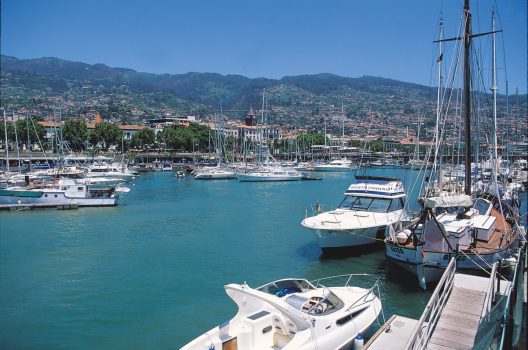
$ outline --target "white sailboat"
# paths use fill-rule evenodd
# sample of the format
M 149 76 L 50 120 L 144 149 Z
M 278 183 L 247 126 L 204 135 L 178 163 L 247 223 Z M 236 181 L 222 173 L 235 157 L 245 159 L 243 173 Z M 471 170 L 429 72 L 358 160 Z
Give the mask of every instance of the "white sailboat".
M 385 241 L 387 257 L 417 274 L 420 286 L 425 289 L 428 282 L 434 282 L 438 280 L 447 266 L 451 257 L 456 257 L 458 270 L 471 270 L 490 269 L 492 264 L 509 256 L 516 248 L 522 231 L 514 217 L 506 217 L 500 198 L 492 196 L 476 197 L 473 191 L 471 166 L 472 156 L 470 127 L 471 123 L 470 75 L 469 56 L 471 49 L 471 14 L 468 0 L 466 0 L 464 8 L 464 33 L 458 38 L 446 40 L 464 40 L 464 72 L 465 148 L 464 194 L 449 194 L 442 192 L 435 196 L 428 195 L 424 199 L 420 217 L 414 222 L 406 227 L 398 227 L 390 232 Z M 491 33 L 495 33 L 494 27 Z
M 303 177 L 302 173 L 293 168 L 281 166 L 273 157 L 270 153 L 267 146 L 264 143 L 264 136 L 261 131 L 259 143 L 257 148 L 258 156 L 256 167 L 250 168 L 246 167 L 237 172 L 236 175 L 237 179 L 242 182 L 262 182 L 285 181 L 294 181 L 301 180 Z M 262 113 L 262 126 L 264 123 L 265 97 L 265 91 L 263 92 Z
M 224 161 L 223 152 L 224 145 L 223 138 L 223 128 L 221 118 L 219 123 L 220 127 L 216 132 L 216 160 L 217 164 L 216 166 L 199 168 L 193 170 L 191 174 L 194 179 L 201 180 L 228 180 L 236 178 L 236 174 L 233 169 L 228 167 Z

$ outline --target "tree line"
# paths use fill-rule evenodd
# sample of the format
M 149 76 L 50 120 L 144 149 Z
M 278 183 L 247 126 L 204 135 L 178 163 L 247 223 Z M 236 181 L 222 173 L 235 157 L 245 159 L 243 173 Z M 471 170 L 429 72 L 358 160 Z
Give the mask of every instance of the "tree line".
M 96 124 L 94 128 L 90 130 L 82 119 L 71 118 L 65 121 L 60 128 L 53 130 L 54 137 L 46 139 L 46 130 L 39 122 L 43 119 L 36 117 L 31 117 L 24 119 L 20 119 L 13 123 L 7 123 L 7 134 L 9 143 L 27 146 L 28 136 L 27 128 L 29 127 L 29 142 L 33 145 L 38 145 L 42 148 L 54 151 L 58 151 L 61 144 L 68 150 L 77 151 L 107 151 L 112 148 L 122 152 L 132 150 L 164 150 L 184 152 L 215 152 L 215 131 L 206 125 L 192 124 L 187 126 L 173 125 L 165 127 L 162 131 L 156 133 L 153 129 L 146 127 L 134 134 L 130 140 L 124 140 L 123 131 L 115 124 L 104 121 Z M 273 153 L 295 153 L 310 154 L 313 145 L 319 145 L 330 144 L 323 133 L 309 133 L 302 133 L 294 140 L 287 139 L 275 140 L 269 145 Z M 243 140 L 228 136 L 223 143 L 223 151 L 237 153 L 243 152 L 245 147 Z M 372 151 L 383 151 L 383 141 L 369 141 L 366 147 Z M 348 146 L 365 148 L 365 141 L 349 141 Z M 0 123 L 0 130 L 1 142 L 4 143 L 5 137 L 4 123 Z

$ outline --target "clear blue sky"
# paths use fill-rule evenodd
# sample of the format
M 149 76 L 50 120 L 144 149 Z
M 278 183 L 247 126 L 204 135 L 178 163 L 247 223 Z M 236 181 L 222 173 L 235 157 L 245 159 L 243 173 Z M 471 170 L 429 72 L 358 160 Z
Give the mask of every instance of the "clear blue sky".
M 50 56 L 93 64 L 103 63 L 112 67 L 125 67 L 144 72 L 161 73 L 212 72 L 258 77 L 279 78 L 284 76 L 327 72 L 349 77 L 372 75 L 431 85 L 431 67 L 433 60 L 433 41 L 438 30 L 437 25 L 441 12 L 446 22 L 446 36 L 455 35 L 461 12 L 462 0 L 231 0 L 2 0 L 1 53 L 25 59 Z M 491 6 L 497 3 L 502 27 L 510 92 L 517 87 L 524 93 L 527 88 L 527 0 L 480 0 L 472 2 L 475 31 L 490 31 Z M 498 81 L 504 87 L 504 77 Z

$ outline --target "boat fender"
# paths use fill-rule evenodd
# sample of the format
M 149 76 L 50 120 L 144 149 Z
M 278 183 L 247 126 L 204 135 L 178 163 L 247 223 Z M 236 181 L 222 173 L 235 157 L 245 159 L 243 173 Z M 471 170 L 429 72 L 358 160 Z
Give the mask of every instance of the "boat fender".
M 354 339 L 353 344 L 353 349 L 355 350 L 359 350 L 363 348 L 364 344 L 364 339 L 360 332 Z
M 514 266 L 517 262 L 517 260 L 514 256 L 503 259 L 502 262 L 503 266 Z
M 399 232 L 396 236 L 396 238 L 399 244 L 406 244 L 411 234 L 411 232 L 409 229 L 405 229 L 405 230 Z

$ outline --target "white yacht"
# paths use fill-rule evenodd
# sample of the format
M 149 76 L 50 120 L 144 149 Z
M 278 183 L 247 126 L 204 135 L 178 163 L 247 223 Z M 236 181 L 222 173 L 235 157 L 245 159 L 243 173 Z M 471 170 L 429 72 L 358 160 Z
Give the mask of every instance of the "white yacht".
M 384 238 L 387 226 L 407 219 L 407 215 L 404 209 L 406 195 L 403 184 L 400 179 L 370 176 L 356 176 L 357 182 L 351 184 L 345 193 L 345 197 L 337 209 L 327 211 L 323 211 L 320 204 L 315 205 L 313 216 L 305 218 L 300 224 L 313 231 L 324 254 L 341 249 L 377 243 Z
M 171 171 L 173 170 L 173 166 L 171 161 L 165 161 L 163 162 L 162 163 L 162 171 Z
M 301 180 L 303 177 L 302 173 L 295 169 L 277 166 L 260 166 L 260 167 L 242 172 L 237 173 L 237 180 L 244 182 L 260 182 L 283 181 L 294 181 Z
M 303 350 L 314 349 L 341 349 L 351 345 L 357 335 L 364 332 L 377 320 L 382 308 L 376 283 L 369 289 L 348 286 L 353 275 L 336 276 L 343 282 L 340 287 L 329 287 L 332 278 L 311 282 L 304 279 L 284 279 L 275 281 L 255 289 L 245 284 L 229 284 L 225 286 L 226 293 L 238 305 L 238 311 L 235 317 L 210 330 L 181 348 L 182 350 L 223 349 L 242 349 L 246 350 L 261 349 L 298 349 Z
M 206 167 L 198 169 L 193 170 L 191 174 L 194 179 L 201 180 L 210 180 L 231 179 L 235 179 L 236 175 L 234 171 L 230 169 L 223 167 L 217 166 L 219 167 Z
M 5 189 L 0 189 L 0 205 L 8 206 L 11 205 L 25 205 L 35 207 L 83 206 L 113 206 L 117 204 L 117 198 L 114 188 L 95 188 L 79 183 L 72 179 L 61 179 L 56 182 L 43 186 L 13 187 Z
M 344 158 L 338 160 L 334 160 L 328 163 L 321 164 L 317 164 L 313 166 L 313 170 L 315 171 L 328 172 L 345 172 L 350 171 L 357 170 L 357 166 L 354 166 L 354 165 L 351 160 Z
M 130 181 L 134 179 L 136 175 L 125 167 L 121 167 L 113 166 L 105 164 L 94 164 L 89 166 L 85 177 L 98 177 L 113 178 L 117 178 L 121 179 L 125 181 Z

